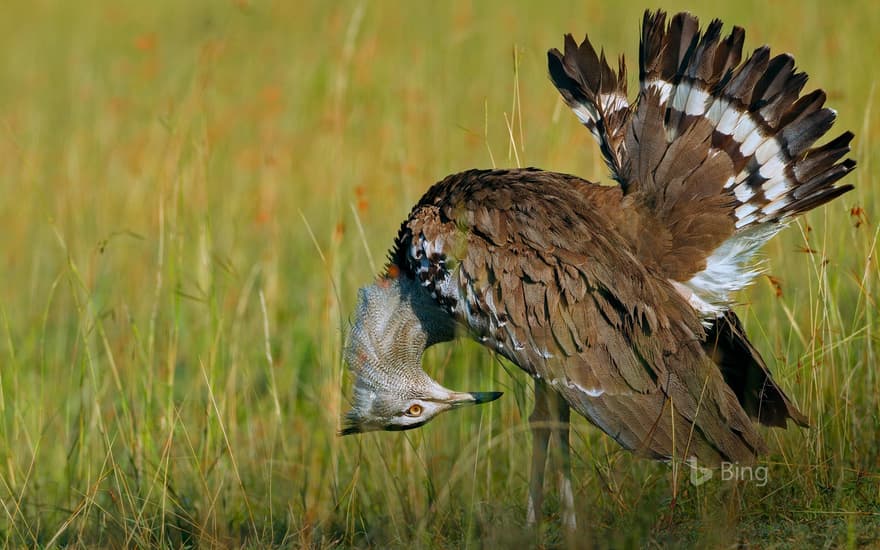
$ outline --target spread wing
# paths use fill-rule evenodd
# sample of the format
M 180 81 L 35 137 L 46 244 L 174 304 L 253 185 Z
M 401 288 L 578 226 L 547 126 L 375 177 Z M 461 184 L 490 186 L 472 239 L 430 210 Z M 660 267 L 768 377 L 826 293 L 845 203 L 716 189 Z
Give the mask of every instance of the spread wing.
M 626 447 L 654 457 L 695 456 L 701 461 L 750 460 L 763 445 L 717 367 L 701 347 L 705 334 L 698 315 L 667 281 L 648 272 L 619 233 L 621 189 L 595 186 L 573 177 L 534 170 L 484 172 L 471 171 L 448 178 L 430 190 L 403 227 L 393 261 L 417 278 L 476 338 L 559 391 L 574 408 Z
M 749 284 L 758 272 L 750 263 L 758 249 L 779 230 L 786 220 L 823 204 L 852 189 L 851 185 L 837 183 L 856 166 L 855 161 L 846 158 L 853 135 L 847 131 L 818 148 L 812 145 L 829 131 L 836 117 L 834 110 L 824 107 L 825 93 L 819 89 L 801 96 L 808 75 L 796 70 L 794 58 L 786 53 L 771 57 L 768 46 L 757 48 L 743 63 L 744 30 L 735 26 L 727 36 L 721 35 L 722 23 L 715 19 L 702 31 L 695 15 L 679 13 L 668 19 L 664 11 L 644 12 L 639 53 L 639 95 L 632 106 L 627 102 L 623 61 L 616 74 L 586 39 L 579 46 L 567 35 L 564 54 L 552 49 L 549 53 L 549 74 L 564 99 L 599 142 L 603 155 L 630 201 L 635 250 L 639 258 L 676 282 L 708 320 L 728 309 L 731 294 Z
M 643 250 L 644 261 L 662 265 L 668 276 L 693 291 L 693 302 L 710 318 L 726 310 L 732 293 L 746 286 L 758 272 L 748 264 L 755 253 L 788 219 L 823 204 L 852 189 L 851 185 L 836 183 L 856 166 L 846 155 L 853 135 L 847 131 L 819 148 L 811 146 L 831 129 L 836 113 L 824 106 L 825 94 L 820 89 L 801 96 L 808 75 L 796 70 L 794 58 L 787 54 L 771 56 L 769 47 L 759 47 L 741 64 L 744 30 L 736 26 L 723 38 L 720 20 L 713 20 L 702 32 L 696 17 L 682 12 L 666 20 L 665 12 L 644 13 L 640 46 L 640 95 L 624 140 L 628 158 L 626 176 L 634 201 L 641 204 L 646 231 L 668 234 L 668 247 Z

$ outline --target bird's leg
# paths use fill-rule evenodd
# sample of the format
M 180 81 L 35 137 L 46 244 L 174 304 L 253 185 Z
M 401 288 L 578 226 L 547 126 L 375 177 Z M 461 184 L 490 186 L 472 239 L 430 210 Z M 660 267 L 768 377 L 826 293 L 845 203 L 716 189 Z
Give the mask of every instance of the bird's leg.
M 543 502 L 543 485 L 549 441 L 551 434 L 558 445 L 560 458 L 558 491 L 562 509 L 563 523 L 568 530 L 576 529 L 576 521 L 571 474 L 571 458 L 569 437 L 570 427 L 570 407 L 561 394 L 548 387 L 543 380 L 535 379 L 535 407 L 529 418 L 533 437 L 533 447 L 527 518 L 527 524 L 534 525 L 540 522 Z
M 532 437 L 532 458 L 527 515 L 527 524 L 536 525 L 541 519 L 543 499 L 543 483 L 546 463 L 547 451 L 550 435 L 551 408 L 549 403 L 550 393 L 556 393 L 551 391 L 541 379 L 535 379 L 535 407 L 529 418 Z
M 563 525 L 570 530 L 576 529 L 577 523 L 574 508 L 574 501 L 571 477 L 570 429 L 570 407 L 560 393 L 553 391 L 547 391 L 550 400 L 555 401 L 553 409 L 553 435 L 558 444 L 560 456 L 560 465 L 558 483 L 558 489 L 562 510 Z

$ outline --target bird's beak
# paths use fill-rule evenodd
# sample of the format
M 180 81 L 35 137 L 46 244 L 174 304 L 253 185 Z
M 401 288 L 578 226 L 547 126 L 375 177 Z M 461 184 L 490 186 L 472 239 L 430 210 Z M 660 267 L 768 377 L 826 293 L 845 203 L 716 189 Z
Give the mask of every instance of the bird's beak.
M 486 403 L 496 400 L 504 394 L 501 392 L 454 392 L 447 401 L 453 408 L 456 408 L 469 405 L 474 405 Z

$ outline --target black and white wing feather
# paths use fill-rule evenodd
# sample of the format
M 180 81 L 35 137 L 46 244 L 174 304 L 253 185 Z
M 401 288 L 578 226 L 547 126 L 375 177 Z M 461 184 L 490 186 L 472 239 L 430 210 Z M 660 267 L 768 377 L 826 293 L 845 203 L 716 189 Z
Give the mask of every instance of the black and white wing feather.
M 586 36 L 579 46 L 570 34 L 565 36 L 564 54 L 555 48 L 548 51 L 548 63 L 550 76 L 566 103 L 596 139 L 605 161 L 614 177 L 624 187 L 627 182 L 622 175 L 625 155 L 624 146 L 624 136 L 630 113 L 630 106 L 627 96 L 626 71 L 623 56 L 619 60 L 617 72 L 610 67 L 603 51 L 598 55 Z
M 837 113 L 824 106 L 826 94 L 820 89 L 801 96 L 808 75 L 796 70 L 793 57 L 785 53 L 771 57 L 769 47 L 759 47 L 742 63 L 744 30 L 735 26 L 726 37 L 721 34 L 722 23 L 715 19 L 702 32 L 696 16 L 679 12 L 668 21 L 665 12 L 645 12 L 639 51 L 640 92 L 634 106 L 627 103 L 623 61 L 618 72 L 611 70 L 603 55 L 597 55 L 587 39 L 579 46 L 567 35 L 564 54 L 552 49 L 549 55 L 550 75 L 563 97 L 598 140 L 605 159 L 637 212 L 631 231 L 642 260 L 667 274 L 707 318 L 727 310 L 731 294 L 747 285 L 758 272 L 751 261 L 756 251 L 792 217 L 821 205 L 852 189 L 852 185 L 836 183 L 856 166 L 852 159 L 845 159 L 853 134 L 847 131 L 818 148 L 812 145 L 830 130 Z

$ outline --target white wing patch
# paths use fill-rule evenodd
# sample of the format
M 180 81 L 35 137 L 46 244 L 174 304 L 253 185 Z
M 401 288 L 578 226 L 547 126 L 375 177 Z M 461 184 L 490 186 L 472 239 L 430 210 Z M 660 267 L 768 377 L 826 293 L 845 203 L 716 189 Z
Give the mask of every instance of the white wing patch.
M 696 274 L 683 285 L 673 282 L 677 289 L 689 302 L 696 309 L 705 315 L 714 315 L 722 312 L 729 306 L 730 294 L 748 286 L 762 270 L 752 264 L 752 260 L 760 247 L 783 227 L 780 223 L 756 225 L 737 233 L 720 245 L 708 258 L 706 269 Z

